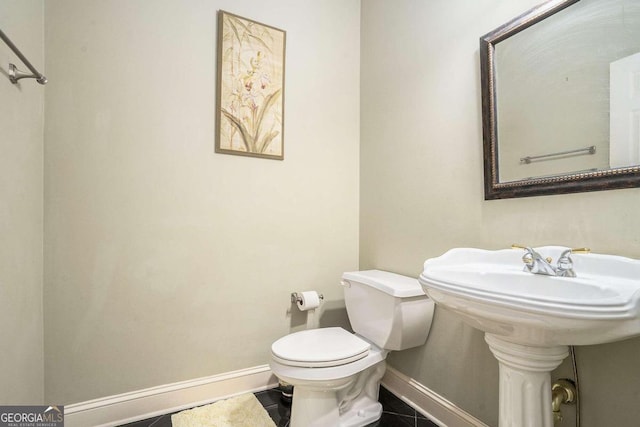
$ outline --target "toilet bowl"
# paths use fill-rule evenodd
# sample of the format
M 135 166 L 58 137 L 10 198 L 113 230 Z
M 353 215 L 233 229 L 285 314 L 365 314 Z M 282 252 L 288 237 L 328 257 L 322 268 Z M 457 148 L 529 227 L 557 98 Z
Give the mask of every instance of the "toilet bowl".
M 291 334 L 275 342 L 272 348 L 271 369 L 278 378 L 293 385 L 294 389 L 290 426 L 357 426 L 369 424 L 381 416 L 382 406 L 377 402 L 379 382 L 385 370 L 384 360 L 388 352 L 341 328 L 323 328 L 303 331 Z M 301 345 L 295 345 L 296 341 L 300 341 Z
M 348 316 L 355 333 L 336 327 L 305 330 L 287 335 L 274 342 L 271 349 L 271 370 L 278 378 L 294 386 L 290 427 L 361 427 L 378 420 L 382 412 L 382 406 L 378 401 L 379 385 L 386 368 L 385 360 L 389 350 L 400 350 L 425 344 L 433 317 L 434 303 L 424 293 L 417 280 L 392 273 L 376 270 L 344 273 L 342 282 Z

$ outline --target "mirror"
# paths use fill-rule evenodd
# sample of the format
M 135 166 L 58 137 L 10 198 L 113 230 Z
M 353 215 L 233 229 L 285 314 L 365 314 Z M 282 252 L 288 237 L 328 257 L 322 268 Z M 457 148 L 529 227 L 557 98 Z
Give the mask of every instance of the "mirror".
M 483 125 L 485 195 L 486 200 L 636 187 L 640 187 L 640 2 L 635 0 L 550 0 L 534 8 L 482 37 L 480 43 Z

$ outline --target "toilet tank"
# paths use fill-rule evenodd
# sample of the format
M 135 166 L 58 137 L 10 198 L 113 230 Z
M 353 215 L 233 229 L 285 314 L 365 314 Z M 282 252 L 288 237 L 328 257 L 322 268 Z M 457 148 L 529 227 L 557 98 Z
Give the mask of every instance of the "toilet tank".
M 401 350 L 425 344 L 431 326 L 434 309 L 434 303 L 424 292 L 417 279 L 412 278 L 389 272 L 377 270 L 366 271 L 347 272 L 342 275 L 342 283 L 344 290 L 345 303 L 349 319 L 354 331 L 383 349 L 392 350 Z

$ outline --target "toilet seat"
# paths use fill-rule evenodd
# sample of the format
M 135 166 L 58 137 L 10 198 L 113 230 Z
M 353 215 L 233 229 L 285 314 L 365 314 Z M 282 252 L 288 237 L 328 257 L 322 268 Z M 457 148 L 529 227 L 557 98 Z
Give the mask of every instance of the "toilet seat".
M 275 341 L 271 346 L 273 360 L 284 365 L 299 367 L 317 368 L 338 366 L 350 363 L 365 358 L 369 353 L 371 344 L 355 335 L 339 327 L 306 330 L 290 334 Z

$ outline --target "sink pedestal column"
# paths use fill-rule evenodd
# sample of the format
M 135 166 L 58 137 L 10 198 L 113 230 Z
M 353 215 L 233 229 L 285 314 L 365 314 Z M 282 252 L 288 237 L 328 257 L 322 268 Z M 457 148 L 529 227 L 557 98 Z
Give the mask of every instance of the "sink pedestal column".
M 485 340 L 499 363 L 499 427 L 553 427 L 550 372 L 557 367 L 568 354 L 568 346 L 539 347 L 517 344 L 506 341 L 496 335 L 485 333 Z

